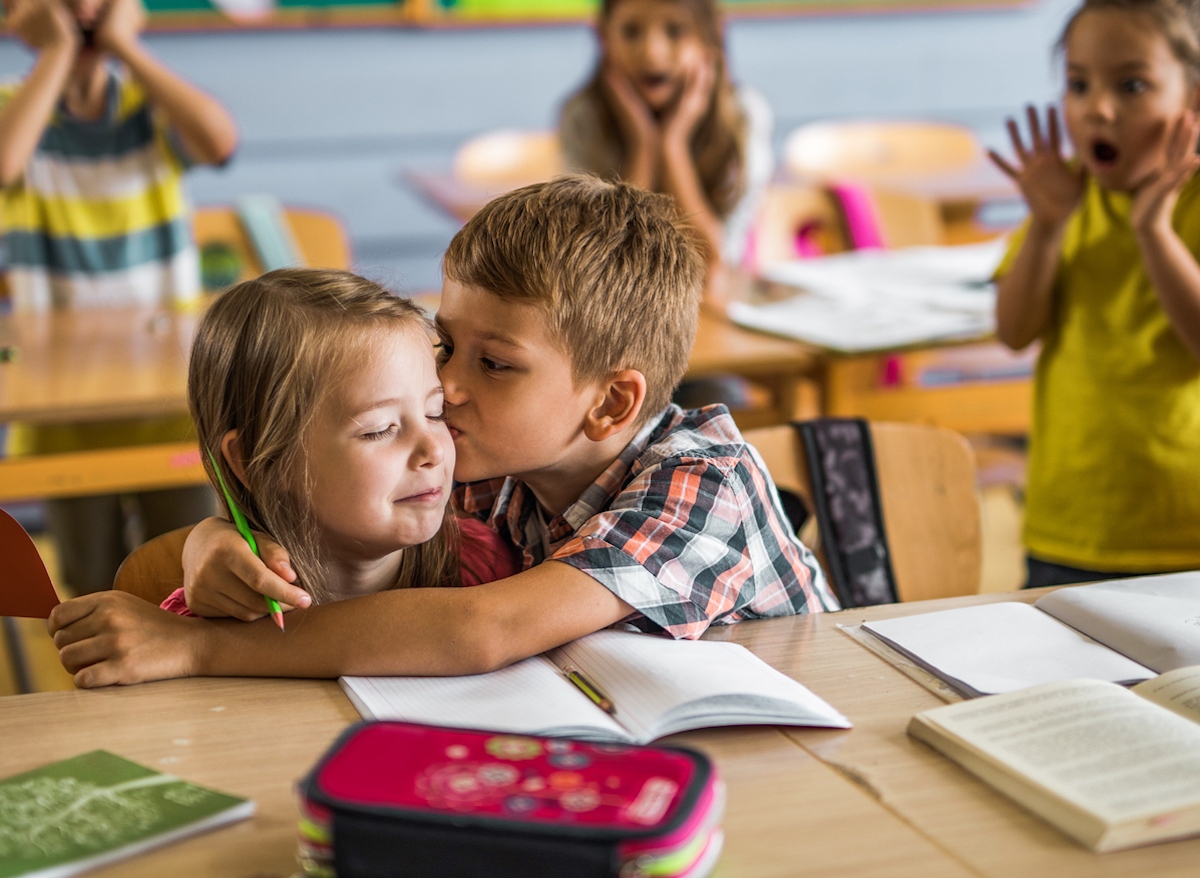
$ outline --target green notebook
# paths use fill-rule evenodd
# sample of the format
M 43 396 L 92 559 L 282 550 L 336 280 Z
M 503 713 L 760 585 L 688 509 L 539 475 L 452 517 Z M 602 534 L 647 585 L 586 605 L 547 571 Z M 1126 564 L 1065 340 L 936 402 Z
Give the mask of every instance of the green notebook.
M 153 770 L 103 750 L 96 750 L 0 781 L 0 878 L 66 876 L 136 855 L 145 851 L 252 815 L 255 803 L 208 789 Z

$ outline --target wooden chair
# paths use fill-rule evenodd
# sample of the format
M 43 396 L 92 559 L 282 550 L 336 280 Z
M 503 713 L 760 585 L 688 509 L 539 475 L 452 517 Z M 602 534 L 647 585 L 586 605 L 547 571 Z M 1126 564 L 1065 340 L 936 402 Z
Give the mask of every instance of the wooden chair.
M 939 427 L 898 423 L 871 423 L 871 431 L 885 527 L 900 600 L 913 601 L 978 593 L 981 570 L 981 516 L 975 483 L 975 467 L 972 449 L 961 435 Z M 797 431 L 789 425 L 746 431 L 745 438 L 759 450 L 776 484 L 801 496 L 812 509 L 812 493 L 804 448 Z
M 184 544 L 193 527 L 187 526 L 161 535 L 147 542 L 132 552 L 121 565 L 115 577 L 113 589 L 130 593 L 159 605 L 174 591 L 183 585 L 182 553 Z
M 563 172 L 564 164 L 557 133 L 552 131 L 527 131 L 506 129 L 487 133 L 469 140 L 457 150 L 453 165 L 453 176 L 463 184 L 489 188 L 502 187 L 502 191 L 549 179 Z
M 964 170 L 982 161 L 985 153 L 975 135 L 963 126 L 944 123 L 905 121 L 851 121 L 812 124 L 800 127 L 789 134 L 785 142 L 784 163 L 789 173 L 800 178 L 847 178 L 871 182 L 891 177 L 946 173 Z
M 284 218 L 307 267 L 349 269 L 352 262 L 351 250 L 345 229 L 338 218 L 326 212 L 285 206 L 283 213 Z M 232 249 L 238 260 L 240 272 L 235 282 L 241 282 L 257 276 L 264 271 L 235 207 L 198 207 L 193 214 L 193 231 L 198 247 L 216 243 L 224 244 Z

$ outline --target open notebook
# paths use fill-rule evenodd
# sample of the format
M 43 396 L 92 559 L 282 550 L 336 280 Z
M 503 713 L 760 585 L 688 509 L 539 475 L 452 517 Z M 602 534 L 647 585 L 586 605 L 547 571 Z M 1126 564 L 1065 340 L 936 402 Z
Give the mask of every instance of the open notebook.
M 717 726 L 760 724 L 850 728 L 847 718 L 800 684 L 770 667 L 740 645 L 725 642 L 677 641 L 629 632 L 602 631 L 493 673 L 460 677 L 342 677 L 341 684 L 364 718 L 399 720 L 445 726 L 642 744 L 684 730 Z M 587 697 L 565 676 L 568 669 L 577 669 L 614 703 L 611 715 Z

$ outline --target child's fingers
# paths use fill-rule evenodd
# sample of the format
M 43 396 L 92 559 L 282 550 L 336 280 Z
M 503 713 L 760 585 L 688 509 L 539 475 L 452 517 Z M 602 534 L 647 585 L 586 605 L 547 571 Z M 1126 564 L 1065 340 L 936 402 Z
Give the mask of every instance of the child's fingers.
M 1028 162 L 1028 154 L 1022 141 L 1019 129 L 1015 120 L 1010 118 L 1006 120 L 1006 126 L 1015 152 L 1022 165 Z
M 1039 152 L 1045 149 L 1045 143 L 1043 139 L 1040 124 L 1037 108 L 1031 104 L 1026 107 L 1026 113 L 1031 134 L 1032 148 Z
M 78 642 L 67 645 L 59 649 L 59 659 L 61 664 L 69 673 L 74 674 L 87 667 L 110 658 L 112 653 L 112 645 L 107 638 L 99 637 L 90 637 Z
M 1019 171 L 997 153 L 990 149 L 986 152 L 989 158 L 1004 174 L 1014 180 L 1017 180 L 1019 176 Z
M 54 607 L 49 616 L 47 622 L 48 631 L 53 636 L 59 631 L 75 623 L 92 613 L 99 598 L 99 593 L 87 595 L 60 603 Z
M 1048 107 L 1048 121 L 1049 145 L 1052 151 L 1058 156 L 1062 156 L 1061 141 L 1061 135 L 1057 111 L 1055 106 Z
M 261 559 L 250 554 L 249 557 L 238 556 L 231 565 L 231 572 L 250 588 L 259 595 L 259 602 L 265 596 L 296 606 L 306 606 L 312 601 L 307 593 L 287 582 L 267 567 Z

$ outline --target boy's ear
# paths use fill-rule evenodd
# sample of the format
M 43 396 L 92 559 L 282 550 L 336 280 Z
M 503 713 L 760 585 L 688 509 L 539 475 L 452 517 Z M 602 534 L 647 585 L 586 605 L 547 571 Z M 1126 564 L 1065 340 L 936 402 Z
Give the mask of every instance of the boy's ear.
M 603 397 L 598 405 L 588 412 L 584 424 L 584 434 L 592 441 L 603 441 L 635 424 L 646 397 L 646 378 L 639 370 L 625 369 L 612 374 L 602 383 Z
M 220 446 L 222 455 L 240 482 L 245 486 L 245 472 L 237 430 L 229 430 L 223 435 Z

